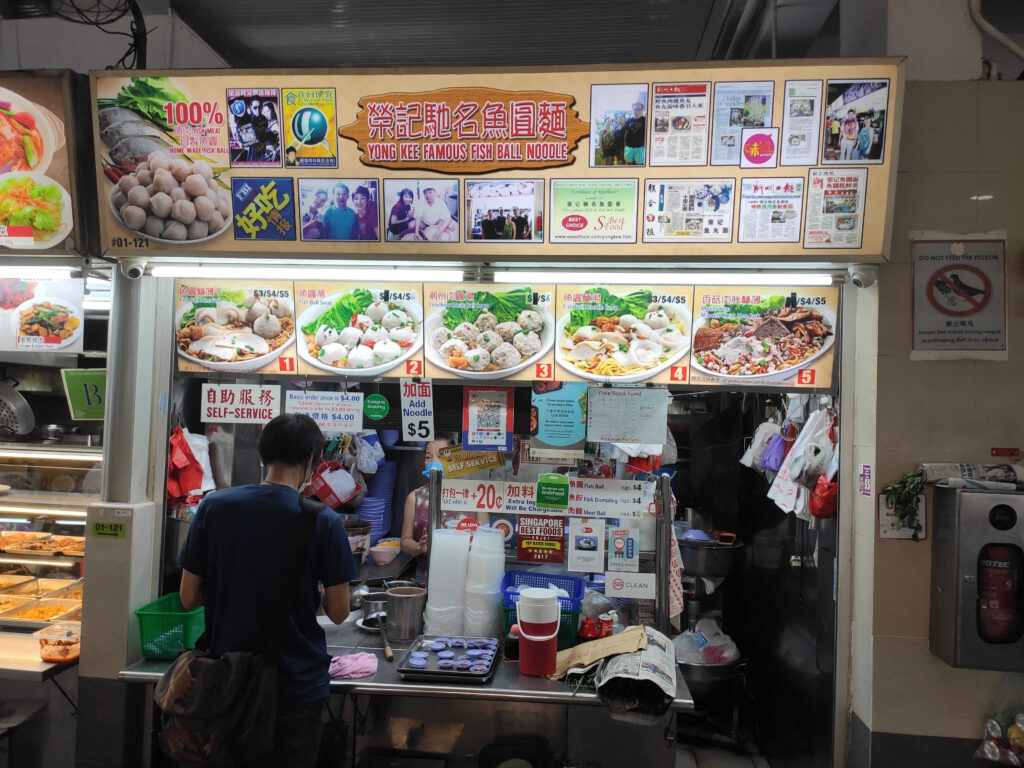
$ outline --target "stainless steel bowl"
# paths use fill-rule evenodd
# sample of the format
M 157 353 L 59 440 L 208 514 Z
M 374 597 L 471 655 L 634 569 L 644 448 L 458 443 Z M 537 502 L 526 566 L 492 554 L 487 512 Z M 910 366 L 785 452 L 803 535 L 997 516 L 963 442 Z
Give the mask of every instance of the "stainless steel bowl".
M 65 432 L 65 427 L 57 424 L 47 424 L 39 427 L 43 440 L 49 442 L 58 442 L 63 439 Z

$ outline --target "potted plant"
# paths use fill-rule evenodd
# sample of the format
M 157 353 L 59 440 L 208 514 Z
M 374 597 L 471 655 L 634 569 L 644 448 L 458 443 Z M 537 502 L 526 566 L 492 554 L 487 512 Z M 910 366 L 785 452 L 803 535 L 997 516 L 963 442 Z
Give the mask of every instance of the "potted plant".
M 920 499 L 925 483 L 924 474 L 919 471 L 905 474 L 902 478 L 883 487 L 882 492 L 885 496 L 888 503 L 892 505 L 897 521 L 902 528 L 908 528 L 912 530 L 912 540 L 918 541 L 922 527 L 918 517 Z

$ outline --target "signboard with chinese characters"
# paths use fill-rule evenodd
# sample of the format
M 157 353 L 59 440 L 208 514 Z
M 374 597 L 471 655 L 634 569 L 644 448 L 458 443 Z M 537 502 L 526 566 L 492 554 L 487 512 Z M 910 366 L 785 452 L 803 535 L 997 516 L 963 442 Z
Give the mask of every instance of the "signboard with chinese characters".
M 704 385 L 723 384 L 794 388 L 826 388 L 831 386 L 839 312 L 837 287 L 803 287 L 788 289 L 772 286 L 700 286 L 695 293 L 695 314 L 690 383 Z
M 360 69 L 316 70 L 95 72 L 90 76 L 102 255 L 129 256 L 144 253 L 233 254 L 477 262 L 508 258 L 573 263 L 640 257 L 648 264 L 757 258 L 758 262 L 790 262 L 827 244 L 831 261 L 881 261 L 895 178 L 904 64 L 896 58 L 739 63 L 725 71 L 715 61 L 676 66 L 653 64 L 620 69 L 570 68 Z M 818 163 L 873 167 L 864 181 L 861 242 L 834 236 L 825 244 L 824 224 L 808 231 L 806 241 L 740 242 L 735 238 L 737 191 L 744 180 L 764 176 L 775 163 L 806 179 Z M 640 217 L 646 183 L 711 185 L 732 178 L 733 205 L 703 227 L 720 237 L 641 238 Z M 855 150 L 832 142 L 831 127 L 839 107 L 860 125 Z
M 555 332 L 553 285 L 508 285 L 465 283 L 429 283 L 424 286 L 426 318 L 423 322 L 423 340 L 426 376 L 433 379 L 458 379 L 483 382 L 496 380 L 549 381 L 554 379 L 553 343 Z
M 367 286 L 363 283 L 300 281 L 295 282 L 297 323 L 300 338 L 297 345 L 298 372 L 311 376 L 344 376 L 374 378 L 393 378 L 423 375 L 423 312 L 421 284 L 400 282 Z
M 516 529 L 516 559 L 520 562 L 549 563 L 563 563 L 565 558 L 565 517 L 550 515 L 521 515 L 518 519 Z
M 560 285 L 556 288 L 556 308 L 555 359 L 559 380 L 613 383 L 635 383 L 639 382 L 684 384 L 688 382 L 688 358 L 692 329 L 691 308 L 694 290 L 691 286 L 587 285 Z
M 178 279 L 175 284 L 176 306 L 173 323 L 178 359 L 178 370 L 183 372 L 212 371 L 227 373 L 294 373 L 296 369 L 295 346 L 296 336 L 295 309 L 292 281 L 246 281 L 235 283 L 210 279 Z
M 277 385 L 233 384 L 217 384 L 203 383 L 201 393 L 201 422 L 206 423 L 231 423 L 264 424 L 281 413 L 281 387 Z
M 363 393 L 342 391 L 338 392 L 322 391 L 293 391 L 286 392 L 285 413 L 301 413 L 309 416 L 314 420 L 324 433 L 342 433 L 355 434 L 362 428 L 363 414 Z
M 573 516 L 611 518 L 639 518 L 643 516 L 653 492 L 653 483 L 634 480 L 626 480 L 587 478 L 571 478 L 570 483 L 568 515 Z
M 449 478 L 457 477 L 503 466 L 504 462 L 501 453 L 489 451 L 467 451 L 458 446 L 448 446 L 439 451 L 444 477 Z
M 431 442 L 434 438 L 434 414 L 432 381 L 426 380 L 417 380 L 402 378 L 400 382 L 401 416 L 402 420 L 402 437 L 408 440 Z

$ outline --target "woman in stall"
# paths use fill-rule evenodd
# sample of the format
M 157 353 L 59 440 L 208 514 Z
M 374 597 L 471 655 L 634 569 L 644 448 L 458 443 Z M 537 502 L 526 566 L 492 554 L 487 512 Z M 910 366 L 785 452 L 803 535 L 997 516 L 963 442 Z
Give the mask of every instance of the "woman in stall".
M 401 549 L 406 554 L 416 556 L 417 562 L 416 579 L 422 582 L 426 580 L 428 565 L 427 529 L 429 524 L 429 485 L 425 485 L 408 494 L 404 509 L 404 516 L 401 537 Z M 454 444 L 450 438 L 443 436 L 426 444 L 424 460 L 425 474 L 430 475 L 426 469 L 433 463 L 441 461 L 440 454 L 442 449 Z M 440 521 L 441 527 L 453 527 L 458 522 L 458 516 L 454 513 L 442 512 Z M 486 513 L 482 513 L 476 518 L 481 524 L 487 523 L 489 519 Z

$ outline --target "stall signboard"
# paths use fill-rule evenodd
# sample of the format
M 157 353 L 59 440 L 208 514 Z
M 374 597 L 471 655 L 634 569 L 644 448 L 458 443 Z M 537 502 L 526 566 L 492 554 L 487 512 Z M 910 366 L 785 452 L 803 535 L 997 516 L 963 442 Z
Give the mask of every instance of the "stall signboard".
M 292 282 L 284 280 L 268 281 L 229 281 L 214 279 L 178 279 L 175 284 L 176 306 L 173 331 L 175 335 L 179 372 L 199 372 L 285 374 L 297 372 L 295 348 L 296 330 Z
M 77 180 L 74 173 L 73 146 L 68 144 L 67 135 L 74 135 L 72 126 L 65 125 L 71 116 L 72 82 L 70 73 L 0 73 L 0 251 L 70 253 L 85 248 L 77 223 L 81 215 L 77 200 Z
M 355 434 L 361 429 L 363 418 L 363 393 L 343 391 L 336 392 L 328 391 L 303 391 L 291 390 L 286 393 L 285 412 L 305 414 L 314 420 L 324 433 L 342 433 Z
M 517 521 L 516 532 L 516 559 L 520 562 L 549 563 L 563 563 L 565 558 L 565 517 L 550 515 L 520 515 Z
M 538 514 L 539 510 L 536 503 L 536 485 L 531 482 L 505 482 L 505 494 L 504 513 L 509 514 Z M 546 509 L 541 512 L 545 514 L 564 515 L 564 511 L 560 512 Z
M 689 382 L 688 361 L 691 333 L 692 286 L 662 286 L 614 285 L 600 286 L 582 284 L 578 285 L 558 285 L 555 290 L 557 323 L 554 341 L 558 380 L 615 383 L 665 383 L 684 384 Z
M 506 285 L 467 283 L 425 284 L 423 335 L 426 376 L 430 378 L 463 379 L 469 381 L 554 381 L 553 343 L 555 332 L 554 285 Z
M 237 384 L 219 384 L 203 383 L 201 390 L 201 422 L 206 423 L 231 423 L 264 424 L 281 413 L 281 387 L 277 385 Z
M 296 281 L 294 285 L 298 331 L 297 352 L 299 373 L 309 376 L 339 376 L 369 378 L 395 378 L 423 375 L 423 284 L 398 282 L 385 285 L 367 285 L 360 283 L 312 281 Z
M 83 350 L 84 314 L 82 307 L 84 295 L 84 279 L 72 278 L 49 280 L 25 280 L 18 278 L 0 278 L 0 351 L 34 353 L 44 352 L 79 353 Z
M 402 436 L 407 439 L 428 442 L 434 440 L 434 414 L 432 381 L 428 380 L 417 380 L 402 378 L 400 382 L 400 388 L 402 428 Z
M 897 59 L 828 60 L 728 67 L 710 61 L 679 68 L 654 65 L 624 71 L 591 69 L 336 70 L 97 72 L 91 76 L 101 251 L 116 256 L 150 253 L 249 254 L 335 258 L 340 254 L 382 259 L 489 261 L 498 255 L 582 262 L 641 254 L 646 263 L 757 257 L 759 261 L 789 261 L 830 246 L 833 261 L 882 260 L 894 177 L 904 63 Z M 742 181 L 770 175 L 776 163 L 807 179 L 818 163 L 844 165 L 843 172 L 876 166 L 863 182 L 858 239 L 824 236 L 854 221 L 816 223 L 801 240 L 736 241 L 735 204 L 681 239 L 674 235 L 640 238 L 646 184 L 715 187 L 730 178 L 734 201 Z M 860 127 L 856 156 L 831 133 L 837 109 L 852 111 Z
M 532 457 L 541 458 L 574 459 L 583 457 L 586 438 L 587 386 L 586 382 L 535 382 L 532 387 L 530 421 L 530 448 Z
M 830 286 L 786 289 L 775 286 L 701 286 L 696 289 L 695 303 L 696 313 L 694 327 L 690 383 L 702 385 L 754 385 L 762 387 L 801 388 L 828 388 L 831 384 L 835 355 L 834 344 L 838 331 L 838 288 Z
M 653 484 L 648 482 L 633 480 L 620 480 L 609 478 L 571 478 L 570 484 L 568 515 L 575 516 L 613 518 L 641 518 L 647 509 L 652 494 Z
M 71 418 L 75 420 L 103 420 L 104 416 L 106 376 L 106 369 L 60 369 Z

